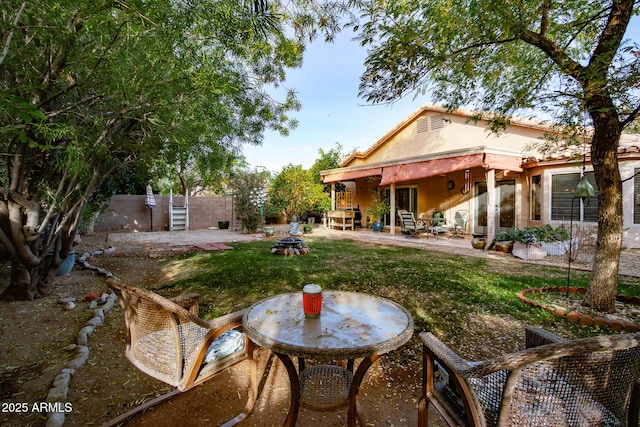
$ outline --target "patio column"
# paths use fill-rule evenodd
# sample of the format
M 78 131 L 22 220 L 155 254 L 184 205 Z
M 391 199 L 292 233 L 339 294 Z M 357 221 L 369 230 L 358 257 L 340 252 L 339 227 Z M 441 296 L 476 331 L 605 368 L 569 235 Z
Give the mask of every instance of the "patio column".
M 390 233 L 391 235 L 395 235 L 395 228 L 396 208 L 396 199 L 395 184 L 393 181 L 390 185 Z
M 487 188 L 487 243 L 486 247 L 488 247 L 493 240 L 496 230 L 496 221 L 497 213 L 499 208 L 496 203 L 495 184 L 496 184 L 495 177 L 495 169 L 488 169 L 485 173 Z
M 332 182 L 331 185 L 331 210 L 335 210 L 336 208 L 336 201 L 335 182 Z

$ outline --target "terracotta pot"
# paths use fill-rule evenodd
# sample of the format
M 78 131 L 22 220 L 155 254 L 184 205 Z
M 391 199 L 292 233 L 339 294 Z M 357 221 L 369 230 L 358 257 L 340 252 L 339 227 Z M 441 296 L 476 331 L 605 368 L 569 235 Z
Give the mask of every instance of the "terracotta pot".
M 474 238 L 471 240 L 471 244 L 473 248 L 478 249 L 484 249 L 486 245 L 486 240 L 483 238 Z

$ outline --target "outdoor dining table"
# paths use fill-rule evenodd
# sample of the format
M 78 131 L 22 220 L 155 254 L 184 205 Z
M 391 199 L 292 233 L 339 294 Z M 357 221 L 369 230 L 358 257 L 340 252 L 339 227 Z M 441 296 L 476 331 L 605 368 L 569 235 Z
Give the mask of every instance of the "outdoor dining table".
M 305 318 L 301 292 L 283 294 L 268 298 L 251 306 L 243 316 L 243 328 L 248 337 L 258 345 L 271 350 L 285 366 L 290 380 L 291 396 L 290 408 L 284 426 L 295 426 L 301 400 L 313 406 L 315 388 L 339 386 L 344 389 L 345 400 L 336 400 L 336 406 L 348 401 L 348 426 L 355 426 L 357 418 L 365 426 L 358 411 L 358 394 L 363 379 L 368 369 L 379 357 L 405 344 L 413 335 L 413 319 L 409 312 L 397 303 L 381 297 L 362 293 L 335 291 L 323 291 L 322 310 L 319 318 Z M 349 361 L 346 368 L 334 365 L 318 365 L 305 368 L 305 359 L 324 361 Z M 353 374 L 354 359 L 362 359 Z M 298 357 L 299 373 L 295 367 L 292 357 Z M 326 397 L 321 390 L 317 395 L 321 399 Z M 333 390 L 326 390 L 327 395 L 332 394 Z M 326 377 L 313 379 L 318 375 Z

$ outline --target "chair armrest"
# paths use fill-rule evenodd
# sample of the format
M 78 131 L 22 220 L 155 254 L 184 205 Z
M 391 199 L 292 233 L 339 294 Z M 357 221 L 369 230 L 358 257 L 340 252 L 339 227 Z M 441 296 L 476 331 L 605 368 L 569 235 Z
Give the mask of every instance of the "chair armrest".
M 169 299 L 172 301 L 191 312 L 193 314 L 197 316 L 199 315 L 199 295 L 195 293 L 180 295 Z
M 210 326 L 211 329 L 218 329 L 223 327 L 232 325 L 237 326 L 242 324 L 242 318 L 245 313 L 248 309 L 243 309 L 214 319 L 206 321 Z
M 540 328 L 534 327 L 525 327 L 525 340 L 526 348 L 531 348 L 539 346 L 548 344 L 564 342 L 565 340 L 558 336 L 552 333 Z
M 428 352 L 432 354 L 436 359 L 444 365 L 444 368 L 462 376 L 466 372 L 474 368 L 475 365 L 462 358 L 431 333 L 427 332 L 428 333 L 421 333 L 419 336 L 426 348 Z

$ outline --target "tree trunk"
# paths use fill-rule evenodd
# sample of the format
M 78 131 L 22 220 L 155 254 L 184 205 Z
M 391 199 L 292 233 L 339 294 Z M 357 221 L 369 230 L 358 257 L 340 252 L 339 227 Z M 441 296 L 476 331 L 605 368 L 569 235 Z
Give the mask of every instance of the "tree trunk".
M 582 304 L 600 311 L 613 312 L 617 290 L 619 263 L 622 241 L 623 210 L 622 197 L 622 184 L 618 166 L 617 150 L 621 134 L 621 127 L 614 109 L 602 109 L 591 114 L 594 124 L 594 132 L 591 149 L 592 162 L 594 169 L 598 192 L 599 212 L 596 248 L 589 288 L 583 300 Z

